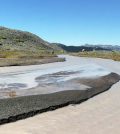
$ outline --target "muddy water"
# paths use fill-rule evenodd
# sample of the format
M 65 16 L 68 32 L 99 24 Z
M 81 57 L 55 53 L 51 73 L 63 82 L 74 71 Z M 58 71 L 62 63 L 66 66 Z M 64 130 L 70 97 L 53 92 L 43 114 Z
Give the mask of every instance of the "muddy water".
M 59 87 L 62 85 L 66 87 L 70 87 L 72 88 L 68 88 L 72 90 L 77 88 L 75 84 L 70 85 L 70 81 L 77 78 L 91 78 L 98 77 L 106 75 L 110 73 L 107 69 L 102 67 L 97 64 L 89 62 L 81 62 L 80 58 L 78 57 L 68 56 L 62 55 L 59 57 L 65 57 L 66 59 L 66 61 L 65 62 L 55 63 L 46 64 L 38 66 L 35 69 L 36 65 L 33 66 L 33 68 L 27 70 L 15 71 L 17 70 L 8 73 L 4 73 L 0 74 L 0 91 L 4 92 L 5 91 L 15 91 L 19 90 L 28 89 L 34 88 L 40 86 L 40 87 L 45 87 L 46 85 L 46 89 L 49 90 L 48 87 L 49 86 L 50 88 L 50 84 L 55 88 Z M 85 88 L 87 88 L 86 87 L 82 85 L 80 86 Z M 58 89 L 59 91 L 60 89 L 60 88 Z M 55 90 L 56 92 L 57 90 L 57 89 Z M 41 88 L 43 89 L 45 88 Z M 65 88 L 64 89 L 65 91 Z

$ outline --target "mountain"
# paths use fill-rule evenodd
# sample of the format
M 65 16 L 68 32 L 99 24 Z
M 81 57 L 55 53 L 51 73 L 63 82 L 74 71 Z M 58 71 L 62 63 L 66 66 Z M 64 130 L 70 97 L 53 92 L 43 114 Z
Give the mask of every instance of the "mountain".
M 5 50 L 10 51 L 24 51 L 39 52 L 46 52 L 53 51 L 53 48 L 49 45 L 51 44 L 47 42 L 42 39 L 36 35 L 29 32 L 22 31 L 18 30 L 11 29 L 3 27 L 0 27 L 0 50 L 7 51 Z
M 107 49 L 113 51 L 120 51 L 120 46 L 116 45 L 112 46 L 114 45 L 104 45 L 100 44 L 98 45 L 93 45 L 87 44 L 84 46 L 90 47 L 94 47 L 92 48 L 96 47 L 100 47 L 104 49 Z
M 52 43 L 52 47 L 55 48 L 56 48 L 63 51 L 68 52 L 79 52 L 84 50 L 85 51 L 89 51 L 100 50 L 104 50 L 108 51 L 111 50 L 107 48 L 103 48 L 100 46 L 67 46 L 63 44 L 57 43 Z
M 8 56 L 8 52 L 14 52 L 16 54 L 15 52 L 18 51 L 21 53 L 25 52 L 24 53 L 24 55 L 26 54 L 27 56 L 27 52 L 33 53 L 29 55 L 33 56 L 34 53 L 37 53 L 39 55 L 54 55 L 54 53 L 74 52 L 79 52 L 85 50 L 85 51 L 102 50 L 112 51 L 113 50 L 119 50 L 120 52 L 120 46 L 104 45 L 91 45 L 87 44 L 82 46 L 67 46 L 63 44 L 57 43 L 50 43 L 42 39 L 38 36 L 29 32 L 17 30 L 7 28 L 3 27 L 0 27 L 0 57 L 8 57 L 3 55 L 3 52 L 5 55 L 6 51 Z

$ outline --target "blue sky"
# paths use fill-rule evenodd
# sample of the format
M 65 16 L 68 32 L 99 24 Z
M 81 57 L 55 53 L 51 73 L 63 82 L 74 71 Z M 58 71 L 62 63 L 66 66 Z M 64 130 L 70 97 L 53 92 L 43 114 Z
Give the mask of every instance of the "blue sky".
M 63 43 L 67 45 L 79 45 L 87 43 L 92 44 L 107 44 L 120 45 L 120 0 L 0 0 L 0 25 L 12 28 L 19 29 L 32 32 L 38 35 L 44 39 L 50 42 L 58 42 Z

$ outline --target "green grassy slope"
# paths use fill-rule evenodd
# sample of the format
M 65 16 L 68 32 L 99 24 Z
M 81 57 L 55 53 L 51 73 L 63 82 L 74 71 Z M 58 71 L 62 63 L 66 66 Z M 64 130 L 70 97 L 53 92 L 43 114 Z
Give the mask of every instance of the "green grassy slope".
M 16 56 L 14 57 L 24 56 L 22 57 L 27 56 L 37 56 L 35 57 L 42 55 L 53 55 L 53 48 L 49 45 L 51 44 L 47 42 L 42 39 L 34 34 L 31 33 L 18 30 L 15 30 L 3 27 L 0 27 L 0 57 L 7 58 L 11 57 L 9 58 Z

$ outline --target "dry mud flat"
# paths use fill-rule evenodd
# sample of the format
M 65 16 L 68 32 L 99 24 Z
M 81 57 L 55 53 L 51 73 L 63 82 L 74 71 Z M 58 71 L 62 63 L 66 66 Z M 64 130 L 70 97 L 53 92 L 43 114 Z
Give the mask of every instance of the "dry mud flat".
M 0 102 L 0 108 L 1 106 L 0 113 L 0 124 L 2 124 L 16 121 L 22 119 L 26 119 L 24 118 L 30 117 L 39 113 L 54 110 L 61 107 L 66 106 L 70 104 L 76 104 L 84 101 L 98 94 L 107 90 L 114 84 L 120 80 L 120 76 L 114 73 L 113 73 L 94 79 L 75 79 L 72 81 L 83 84 L 92 88 L 87 88 L 83 90 L 68 90 L 55 93 L 47 94 L 36 95 L 30 96 L 21 97 L 6 99 L 1 99 Z

